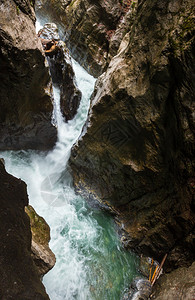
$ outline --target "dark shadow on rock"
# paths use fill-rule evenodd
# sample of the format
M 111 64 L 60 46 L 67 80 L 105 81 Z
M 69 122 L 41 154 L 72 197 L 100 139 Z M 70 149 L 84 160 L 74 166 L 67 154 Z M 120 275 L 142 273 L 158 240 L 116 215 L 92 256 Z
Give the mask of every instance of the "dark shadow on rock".
M 65 43 L 59 40 L 58 30 L 55 24 L 50 23 L 44 25 L 43 29 L 40 30 L 39 33 L 40 38 L 52 41 L 53 39 L 53 47 L 51 44 L 51 51 L 47 50 L 46 49 L 46 53 L 49 65 L 52 79 L 54 85 L 58 86 L 60 89 L 60 100 L 61 110 L 64 117 L 66 121 L 73 119 L 77 112 L 80 103 L 81 97 L 81 91 L 77 88 L 76 84 L 75 75 L 73 69 L 70 55 Z

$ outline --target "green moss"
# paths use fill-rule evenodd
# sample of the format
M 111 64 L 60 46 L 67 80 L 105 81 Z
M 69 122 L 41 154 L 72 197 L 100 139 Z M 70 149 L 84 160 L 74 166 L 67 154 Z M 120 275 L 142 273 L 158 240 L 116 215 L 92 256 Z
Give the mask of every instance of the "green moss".
M 189 17 L 184 17 L 183 21 L 178 27 L 178 28 L 177 32 L 169 36 L 169 41 L 172 51 L 172 52 L 175 56 L 179 56 L 191 43 L 194 38 L 194 36 L 195 20 L 193 16 L 187 16 Z
M 194 30 L 194 24 L 195 26 L 194 22 L 195 24 L 194 19 L 194 17 L 190 16 L 184 19 L 184 24 L 183 22 L 182 27 L 183 31 L 187 31 L 185 30 L 189 31 Z
M 50 238 L 50 229 L 48 225 L 44 219 L 37 214 L 33 207 L 29 205 L 29 206 L 26 207 L 25 210 L 28 215 L 30 219 L 31 230 L 33 238 L 36 241 L 43 245 L 47 244 L 49 242 Z
M 135 8 L 136 2 L 133 1 L 131 6 L 133 10 Z
M 16 12 L 18 16 L 20 12 L 20 11 L 19 7 L 20 6 L 16 5 Z

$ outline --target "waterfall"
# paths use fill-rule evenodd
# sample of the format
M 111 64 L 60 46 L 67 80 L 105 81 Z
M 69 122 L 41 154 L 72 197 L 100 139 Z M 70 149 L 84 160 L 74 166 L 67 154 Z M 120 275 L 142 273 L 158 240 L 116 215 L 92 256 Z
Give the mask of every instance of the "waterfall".
M 122 297 L 122 292 L 129 284 L 137 273 L 137 269 L 138 259 L 134 254 L 127 252 L 123 249 L 117 236 L 112 218 L 100 211 L 94 210 L 88 206 L 84 199 L 75 194 L 72 184 L 72 179 L 66 167 L 72 146 L 80 134 L 88 113 L 90 96 L 94 87 L 95 79 L 86 72 L 77 62 L 73 61 L 73 65 L 76 77 L 78 87 L 82 92 L 82 98 L 78 112 L 74 119 L 66 123 L 64 121 L 60 111 L 59 91 L 57 87 L 54 87 L 54 96 L 55 100 L 53 118 L 58 130 L 58 140 L 54 149 L 48 153 L 33 151 L 10 151 L 2 152 L 0 156 L 5 159 L 7 171 L 15 176 L 24 180 L 27 184 L 29 199 L 31 205 L 36 209 L 37 213 L 44 217 L 51 229 L 51 236 L 50 247 L 55 254 L 57 259 L 56 264 L 52 270 L 44 276 L 43 281 L 51 300 L 73 300 L 73 299 L 84 300 L 99 299 L 118 300 Z

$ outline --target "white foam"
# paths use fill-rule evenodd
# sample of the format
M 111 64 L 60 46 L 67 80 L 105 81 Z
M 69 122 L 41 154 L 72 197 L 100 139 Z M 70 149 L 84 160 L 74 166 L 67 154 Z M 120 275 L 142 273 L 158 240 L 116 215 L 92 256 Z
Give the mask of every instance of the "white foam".
M 36 29 L 36 33 L 38 33 L 39 30 L 42 29 L 43 26 L 41 24 L 39 20 L 36 20 L 36 27 L 35 25 Z
M 67 123 L 65 123 L 60 111 L 59 90 L 54 87 L 54 93 L 55 101 L 53 118 L 58 130 L 58 140 L 55 148 L 46 155 L 43 153 L 37 153 L 34 151 L 20 151 L 16 152 L 12 151 L 1 153 L 1 156 L 5 158 L 7 171 L 16 176 L 24 180 L 27 184 L 30 203 L 36 210 L 48 223 L 51 229 L 51 238 L 50 247 L 55 254 L 57 259 L 56 264 L 52 270 L 44 276 L 43 282 L 49 295 L 51 300 L 69 300 L 106 299 L 119 300 L 120 288 L 131 275 L 131 269 L 133 264 L 129 255 L 122 252 L 116 235 L 111 223 L 103 216 L 94 218 L 94 213 L 87 206 L 85 202 L 80 196 L 76 195 L 72 186 L 72 180 L 66 169 L 66 165 L 70 154 L 71 147 L 81 133 L 82 127 L 87 117 L 89 105 L 89 99 L 94 87 L 95 79 L 84 70 L 73 60 L 74 68 L 79 89 L 82 91 L 82 100 L 77 114 L 75 118 Z

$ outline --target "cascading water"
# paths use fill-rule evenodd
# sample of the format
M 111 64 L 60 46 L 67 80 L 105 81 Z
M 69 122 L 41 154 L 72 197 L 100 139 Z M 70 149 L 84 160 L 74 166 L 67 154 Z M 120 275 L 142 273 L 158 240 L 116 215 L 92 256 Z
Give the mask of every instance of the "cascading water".
M 123 290 L 127 287 L 137 273 L 137 268 L 138 260 L 136 256 L 125 251 L 121 246 L 115 231 L 112 218 L 100 211 L 95 211 L 89 207 L 84 200 L 80 196 L 76 195 L 72 186 L 72 181 L 66 167 L 72 145 L 77 139 L 80 134 L 83 125 L 86 119 L 89 106 L 89 99 L 93 90 L 95 79 L 80 67 L 77 63 L 73 61 L 73 65 L 76 76 L 78 86 L 82 93 L 82 100 L 77 114 L 75 118 L 67 123 L 64 122 L 60 111 L 59 90 L 54 86 L 54 95 L 55 101 L 53 118 L 58 130 L 58 141 L 54 149 L 48 153 L 33 151 L 9 151 L 1 153 L 6 162 L 6 168 L 8 172 L 24 180 L 27 184 L 30 204 L 34 207 L 39 214 L 44 217 L 51 229 L 51 236 L 50 247 L 55 254 L 57 259 L 56 264 L 52 270 L 44 276 L 43 282 L 49 295 L 51 300 L 70 300 L 75 299 L 82 300 L 93 299 L 100 300 L 104 299 L 113 300 L 117 300 L 121 299 Z

